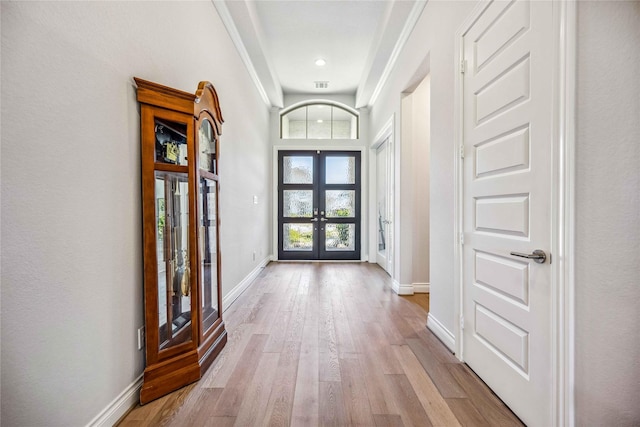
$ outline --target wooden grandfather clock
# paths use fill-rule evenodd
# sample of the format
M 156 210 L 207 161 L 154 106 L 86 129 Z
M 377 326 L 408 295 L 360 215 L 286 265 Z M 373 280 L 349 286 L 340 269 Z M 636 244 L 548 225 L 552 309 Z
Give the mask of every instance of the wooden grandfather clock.
M 139 403 L 144 404 L 200 379 L 227 342 L 221 307 L 221 259 L 219 247 L 218 192 L 218 164 L 219 142 L 223 120 L 215 88 L 208 82 L 200 82 L 195 94 L 187 93 L 134 77 L 137 87 L 137 99 L 141 106 L 141 136 L 145 328 L 146 364 Z

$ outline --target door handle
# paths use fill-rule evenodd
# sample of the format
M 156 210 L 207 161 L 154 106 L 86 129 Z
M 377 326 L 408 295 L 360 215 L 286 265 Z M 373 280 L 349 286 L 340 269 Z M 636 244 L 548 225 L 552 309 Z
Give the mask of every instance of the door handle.
M 537 249 L 530 254 L 528 254 L 517 252 L 510 252 L 510 255 L 525 258 L 534 260 L 534 262 L 541 264 L 545 262 L 547 258 L 546 254 L 543 250 Z
M 325 218 L 321 218 L 320 220 L 323 222 L 329 221 Z
M 309 221 L 313 222 L 317 222 L 318 220 L 317 216 L 316 218 L 313 218 Z

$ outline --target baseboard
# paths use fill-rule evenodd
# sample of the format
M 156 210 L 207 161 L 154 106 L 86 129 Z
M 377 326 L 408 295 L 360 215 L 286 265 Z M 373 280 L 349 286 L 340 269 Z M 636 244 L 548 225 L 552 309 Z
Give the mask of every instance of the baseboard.
M 430 291 L 430 284 L 428 283 L 414 283 L 412 284 L 414 293 L 429 293 Z
M 143 375 L 141 375 L 132 383 L 92 420 L 87 425 L 87 427 L 110 427 L 114 425 L 139 402 L 139 393 L 142 386 L 143 379 Z
M 397 281 L 394 279 L 391 286 L 393 291 L 397 294 L 400 295 L 412 295 L 414 294 L 414 290 L 413 285 L 409 284 L 401 284 Z
M 453 334 L 442 325 L 430 312 L 427 319 L 427 328 L 433 332 L 443 343 L 450 351 L 455 353 L 455 338 Z
M 223 312 L 227 310 L 240 295 L 244 292 L 260 273 L 265 266 L 269 263 L 271 259 L 271 254 L 259 262 L 255 268 L 237 285 L 224 297 L 222 302 Z

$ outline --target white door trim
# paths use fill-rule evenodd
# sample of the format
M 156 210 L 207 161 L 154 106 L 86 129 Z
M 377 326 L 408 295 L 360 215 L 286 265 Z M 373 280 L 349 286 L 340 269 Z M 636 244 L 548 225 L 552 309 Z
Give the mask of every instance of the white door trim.
M 551 279 L 552 293 L 552 379 L 553 383 L 552 410 L 554 426 L 575 426 L 574 383 L 575 304 L 574 299 L 575 276 L 575 113 L 576 61 L 576 31 L 577 21 L 575 1 L 553 0 L 554 27 L 556 46 L 554 54 L 553 121 L 553 133 L 552 150 L 553 166 Z M 454 310 L 455 353 L 460 360 L 464 362 L 464 344 L 462 339 L 461 318 L 463 311 L 463 262 L 461 237 L 463 216 L 463 160 L 460 149 L 463 142 L 463 89 L 462 62 L 463 58 L 462 39 L 491 1 L 481 0 L 455 35 L 455 54 L 454 117 L 454 174 L 455 184 L 454 205 L 455 217 L 453 238 L 455 242 L 454 261 L 454 299 L 457 303 Z

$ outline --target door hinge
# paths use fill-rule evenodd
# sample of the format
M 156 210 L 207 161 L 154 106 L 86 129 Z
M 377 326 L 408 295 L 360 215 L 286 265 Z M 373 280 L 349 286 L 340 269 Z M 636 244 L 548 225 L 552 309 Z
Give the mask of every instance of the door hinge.
M 465 152 L 464 147 L 462 144 L 459 148 L 459 152 L 460 158 L 464 159 L 465 157 Z
M 464 234 L 465 233 L 461 232 L 459 234 L 459 240 L 460 244 L 464 245 Z
M 460 318 L 460 329 L 463 330 L 464 328 L 464 316 L 461 315 Z
M 466 60 L 461 60 L 460 65 L 460 73 L 464 74 L 466 71 Z

